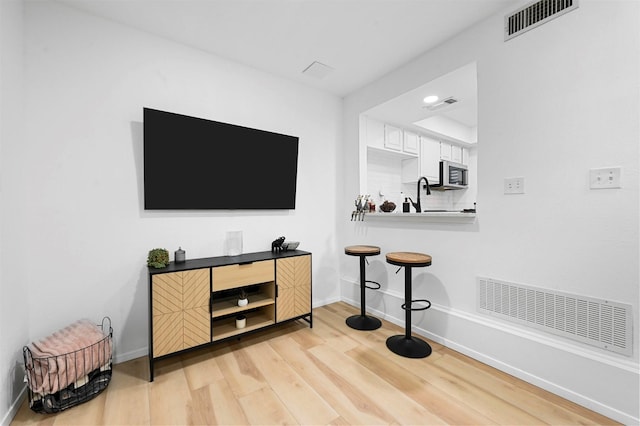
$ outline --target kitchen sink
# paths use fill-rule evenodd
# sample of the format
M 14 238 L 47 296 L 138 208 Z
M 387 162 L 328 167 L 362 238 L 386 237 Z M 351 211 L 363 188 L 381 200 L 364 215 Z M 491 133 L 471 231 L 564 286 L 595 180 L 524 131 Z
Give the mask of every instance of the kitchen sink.
M 451 210 L 439 209 L 428 209 L 422 211 L 427 213 L 432 212 L 443 212 L 462 213 L 474 213 L 476 212 L 475 209 L 452 210 Z

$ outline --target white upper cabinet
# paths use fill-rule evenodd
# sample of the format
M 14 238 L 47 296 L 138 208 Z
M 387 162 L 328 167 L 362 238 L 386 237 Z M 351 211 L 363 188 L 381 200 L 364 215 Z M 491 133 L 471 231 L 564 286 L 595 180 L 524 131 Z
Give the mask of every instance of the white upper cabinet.
M 378 121 L 367 116 L 365 122 L 367 147 L 376 149 L 381 152 L 402 158 L 417 157 L 419 152 L 418 135 L 414 134 L 407 139 L 403 130 L 398 127 Z
M 451 147 L 451 161 L 458 163 L 463 163 L 463 152 L 462 154 L 463 149 L 461 146 L 453 145 Z
M 402 174 L 401 179 L 403 183 L 410 183 L 417 182 L 418 178 L 423 176 L 427 178 L 430 184 L 434 184 L 439 182 L 440 141 L 419 135 L 419 147 L 420 153 L 419 158 L 403 160 L 402 165 Z
M 386 124 L 384 126 L 384 131 L 385 135 L 384 140 L 384 146 L 385 148 L 397 151 L 401 151 L 403 147 L 403 143 L 402 138 L 403 134 L 402 130 L 394 126 Z
M 452 157 L 452 149 L 451 151 L 452 146 L 450 143 L 446 142 L 440 142 L 440 159 L 442 160 L 446 160 L 451 161 Z
M 385 133 L 384 124 L 378 121 L 367 118 L 365 119 L 366 126 L 366 138 L 367 146 L 376 148 L 381 149 L 385 149 Z
M 431 184 L 439 183 L 439 163 L 441 159 L 441 145 L 439 141 L 423 136 L 420 137 L 422 151 L 421 160 L 421 176 L 425 176 Z
M 419 136 L 413 132 L 407 131 L 403 131 L 403 137 L 404 135 L 403 144 L 403 151 L 407 153 L 412 153 L 418 155 L 419 153 Z

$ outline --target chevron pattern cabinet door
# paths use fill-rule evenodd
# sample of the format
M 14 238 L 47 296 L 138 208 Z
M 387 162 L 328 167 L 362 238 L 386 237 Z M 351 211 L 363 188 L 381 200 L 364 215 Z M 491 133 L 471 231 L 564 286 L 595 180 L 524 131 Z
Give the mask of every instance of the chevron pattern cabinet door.
M 175 352 L 183 349 L 183 334 L 182 330 L 183 318 L 183 313 L 183 311 L 153 316 L 153 356 L 157 357 Z
M 302 315 L 311 312 L 311 256 L 300 256 L 295 258 L 295 278 L 296 282 L 295 291 L 295 315 Z
M 182 294 L 183 289 L 182 282 L 182 278 L 183 272 L 176 272 L 172 273 L 153 275 L 152 297 L 153 311 L 154 316 L 182 311 L 183 307 L 182 302 L 183 297 Z
M 296 316 L 295 311 L 295 288 L 281 288 L 278 290 L 277 305 L 276 309 L 277 313 L 277 321 L 283 321 L 287 319 L 292 318 Z
M 152 279 L 153 331 L 153 356 L 157 357 L 177 351 L 182 350 L 183 346 L 183 316 L 182 293 L 183 289 L 182 282 L 183 272 L 173 272 L 175 273 L 160 274 L 154 275 Z
M 295 287 L 295 315 L 302 315 L 311 312 L 311 285 L 301 285 Z
M 207 306 L 184 310 L 183 319 L 183 349 L 186 349 L 207 343 L 211 341 L 210 320 L 210 314 Z
M 210 316 L 208 307 L 210 296 L 210 268 L 154 275 L 152 279 L 153 329 L 153 356 L 157 357 L 210 342 Z
M 276 269 L 276 283 L 278 287 L 278 295 L 276 302 L 277 321 L 284 321 L 284 320 L 295 317 L 295 258 L 287 258 L 277 260 Z
M 282 321 L 311 312 L 311 256 L 298 256 L 278 260 L 276 270 L 278 290 L 277 307 L 277 321 Z
M 187 309 L 199 307 L 208 306 L 210 289 L 210 268 L 198 269 L 183 272 L 183 309 Z
M 295 258 L 296 282 L 296 286 L 302 286 L 311 287 L 311 255 L 306 255 L 304 256 L 299 256 Z
M 280 289 L 294 288 L 295 284 L 295 266 L 296 268 L 295 258 L 287 258 L 283 259 L 279 259 L 277 262 L 277 283 Z
M 184 309 L 183 324 L 184 342 L 183 349 L 189 348 L 210 342 L 211 338 L 210 331 L 210 315 L 209 311 L 210 289 L 210 268 L 185 271 L 183 274 L 183 305 Z

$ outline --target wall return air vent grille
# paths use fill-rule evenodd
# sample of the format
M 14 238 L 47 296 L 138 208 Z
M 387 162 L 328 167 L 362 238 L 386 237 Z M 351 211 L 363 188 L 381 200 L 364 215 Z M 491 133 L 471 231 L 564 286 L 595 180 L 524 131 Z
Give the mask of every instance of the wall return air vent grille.
M 631 356 L 633 351 L 632 336 L 632 309 L 631 305 L 546 289 L 501 281 L 489 278 L 477 277 L 478 312 L 487 314 L 578 341 L 624 355 Z
M 510 14 L 505 16 L 505 41 L 543 24 L 574 9 L 578 8 L 578 0 L 539 0 L 531 3 Z

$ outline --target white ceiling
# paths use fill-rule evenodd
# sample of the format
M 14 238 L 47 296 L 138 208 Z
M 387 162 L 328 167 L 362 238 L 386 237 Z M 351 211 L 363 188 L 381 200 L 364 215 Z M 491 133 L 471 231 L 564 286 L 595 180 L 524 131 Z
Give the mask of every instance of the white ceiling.
M 437 115 L 441 115 L 471 129 L 477 126 L 477 69 L 475 63 L 471 63 L 450 72 L 408 92 L 375 107 L 365 112 L 368 116 L 376 118 L 382 121 L 418 131 L 424 129 L 414 123 Z M 441 100 L 451 97 L 455 98 L 458 102 L 433 111 L 428 109 L 422 100 L 429 95 L 436 95 Z
M 480 21 L 496 13 L 514 10 L 523 0 L 56 0 L 62 3 L 232 60 L 276 75 L 324 90 L 342 97 L 372 82 Z M 315 60 L 334 69 L 329 75 L 320 79 L 301 73 Z

